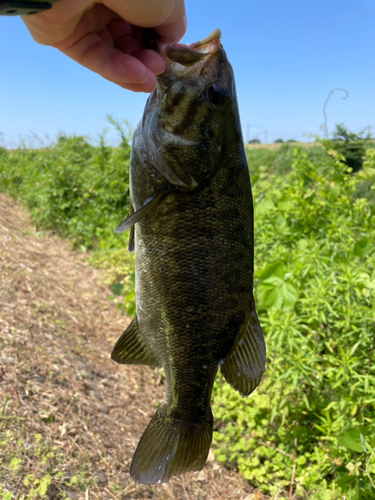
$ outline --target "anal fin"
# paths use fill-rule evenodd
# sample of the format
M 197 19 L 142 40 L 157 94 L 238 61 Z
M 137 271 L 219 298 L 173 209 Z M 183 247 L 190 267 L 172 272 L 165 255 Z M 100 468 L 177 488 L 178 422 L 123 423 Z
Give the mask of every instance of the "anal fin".
M 111 359 L 120 364 L 147 365 L 153 367 L 162 366 L 146 344 L 142 336 L 139 331 L 137 318 L 136 315 L 134 319 L 117 341 L 111 355 Z
M 248 323 L 243 325 L 239 333 L 229 354 L 221 367 L 221 371 L 227 382 L 244 397 L 252 393 L 259 384 L 265 370 L 266 356 L 266 348 L 263 333 L 255 311 L 251 311 Z

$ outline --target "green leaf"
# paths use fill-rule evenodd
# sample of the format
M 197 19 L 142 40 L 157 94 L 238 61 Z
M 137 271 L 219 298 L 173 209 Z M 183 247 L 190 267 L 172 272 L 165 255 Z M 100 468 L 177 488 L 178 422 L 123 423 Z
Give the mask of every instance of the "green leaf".
M 260 177 L 259 174 L 255 174 L 255 175 L 251 177 L 251 182 L 252 186 L 256 186 L 255 185 L 259 180 Z
M 298 249 L 302 251 L 306 250 L 309 244 L 308 240 L 307 239 L 301 238 L 301 239 L 297 241 L 297 245 Z
M 266 308 L 270 307 L 281 308 L 293 308 L 298 298 L 298 290 L 289 282 L 284 282 L 276 277 L 270 277 L 267 281 L 259 284 L 257 290 L 257 296 L 260 307 Z
M 284 281 L 283 278 L 280 277 L 276 275 L 272 275 L 265 280 L 264 281 L 267 285 L 275 287 L 279 287 L 283 285 Z
M 354 481 L 356 477 L 352 475 L 345 475 L 336 480 L 336 482 L 339 486 L 343 486 L 348 483 Z
M 40 496 L 43 496 L 47 494 L 48 488 L 50 486 L 52 477 L 48 474 L 47 474 L 40 479 L 39 484 L 37 488 L 37 490 Z
M 298 292 L 296 288 L 289 282 L 287 282 L 282 285 L 280 293 L 281 293 L 283 300 L 283 305 L 287 308 L 293 308 L 296 301 L 297 301 L 298 297 Z
M 277 205 L 277 208 L 281 211 L 290 211 L 294 206 L 293 202 L 290 200 L 290 196 L 288 194 L 284 194 L 280 200 Z
M 22 460 L 15 457 L 13 458 L 12 458 L 10 462 L 8 467 L 12 470 L 17 470 L 22 462 Z
M 361 433 L 359 429 L 349 429 L 341 434 L 338 440 L 338 445 L 347 449 L 350 450 L 361 453 L 365 452 L 361 440 Z
M 368 240 L 364 238 L 356 242 L 354 248 L 354 255 L 358 256 L 358 257 L 362 258 L 374 248 L 374 244 L 373 244 Z
M 336 184 L 329 190 L 328 195 L 328 199 L 329 201 L 333 201 L 337 199 L 341 191 L 341 187 L 338 185 Z
M 5 398 L 5 401 L 2 409 L 1 416 L 2 417 L 3 417 L 5 413 L 6 407 L 9 397 L 8 394 Z
M 282 279 L 283 279 L 286 271 L 286 267 L 284 263 L 282 262 L 274 262 L 269 264 L 264 268 L 256 273 L 255 274 L 256 277 L 262 280 L 266 280 L 268 278 L 273 275 L 277 276 Z
M 286 265 L 282 262 L 273 262 L 257 273 L 255 276 L 262 280 L 259 284 L 257 290 L 257 296 L 260 307 L 269 308 L 267 307 L 283 308 L 293 308 L 295 303 L 298 298 L 298 292 L 294 285 L 289 280 L 291 274 L 286 272 Z
M 255 214 L 258 215 L 266 213 L 269 210 L 275 207 L 274 203 L 271 199 L 264 197 L 257 203 L 255 203 L 254 208 Z
M 358 176 L 366 180 L 371 180 L 374 176 L 375 178 L 375 169 L 373 168 L 368 167 L 366 168 L 362 168 L 364 169 L 358 172 Z
M 363 434 L 361 432 L 360 437 L 361 443 L 363 448 L 366 454 L 367 453 L 368 455 L 368 449 L 367 451 L 365 439 Z
M 274 307 L 279 308 L 281 307 L 282 303 L 281 297 L 278 295 L 277 288 L 270 286 L 266 284 L 259 284 L 257 290 L 257 294 L 259 306 L 262 308 Z
M 115 283 L 117 284 L 114 284 L 109 287 L 110 289 L 113 294 L 119 296 L 123 294 L 124 288 L 123 284 L 119 283 Z

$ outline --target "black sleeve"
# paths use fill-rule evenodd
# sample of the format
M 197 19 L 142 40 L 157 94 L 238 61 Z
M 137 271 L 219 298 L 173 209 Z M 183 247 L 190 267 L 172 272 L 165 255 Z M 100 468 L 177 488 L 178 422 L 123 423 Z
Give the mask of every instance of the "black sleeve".
M 0 15 L 27 15 L 34 14 L 50 9 L 57 0 L 0 0 Z

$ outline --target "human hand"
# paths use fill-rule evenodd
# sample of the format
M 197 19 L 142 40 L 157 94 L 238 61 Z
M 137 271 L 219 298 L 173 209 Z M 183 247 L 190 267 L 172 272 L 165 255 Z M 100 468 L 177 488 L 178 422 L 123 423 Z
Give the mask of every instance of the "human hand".
M 29 16 L 21 16 L 35 42 L 56 48 L 85 67 L 97 73 L 106 79 L 126 89 L 137 92 L 151 92 L 155 86 L 156 76 L 165 70 L 165 62 L 158 53 L 143 46 L 142 40 L 147 28 L 153 28 L 162 43 L 177 43 L 185 33 L 186 27 L 184 0 L 103 0 L 96 2 L 89 0 L 59 0 L 50 10 Z

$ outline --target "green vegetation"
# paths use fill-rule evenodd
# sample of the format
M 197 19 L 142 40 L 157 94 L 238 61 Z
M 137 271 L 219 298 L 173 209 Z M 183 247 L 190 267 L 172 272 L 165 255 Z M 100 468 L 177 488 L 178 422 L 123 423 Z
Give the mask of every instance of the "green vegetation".
M 214 435 L 218 460 L 235 461 L 243 476 L 259 486 L 261 490 L 274 494 L 282 487 L 287 494 L 294 477 L 293 491 L 299 496 L 313 499 L 338 498 L 345 492 L 348 498 L 361 499 L 375 498 L 375 205 L 364 198 L 356 197 L 357 188 L 365 182 L 375 187 L 375 150 L 368 150 L 363 171 L 356 175 L 348 174 L 344 158 L 332 149 L 330 142 L 322 141 L 328 154 L 315 163 L 309 162 L 307 153 L 296 147 L 291 171 L 282 177 L 270 173 L 268 167 L 258 167 L 253 176 L 256 228 L 256 290 L 259 318 L 265 332 L 268 356 L 266 376 L 256 393 L 245 401 L 218 378 L 214 399 L 214 414 L 219 421 L 218 430 Z
M 343 155 L 345 163 L 351 168 L 353 172 L 358 172 L 362 167 L 363 158 L 367 149 L 375 146 L 370 134 L 369 127 L 358 134 L 351 132 L 342 124 L 337 124 L 334 132 L 333 133 L 333 137 L 332 146 L 335 150 Z
M 65 470 L 65 456 L 57 450 L 57 446 L 51 446 L 41 434 L 35 433 L 32 439 L 25 439 L 22 419 L 19 423 L 19 429 L 16 433 L 2 428 L 7 417 L 0 416 L 0 460 L 7 465 L 0 470 L 0 500 L 11 500 L 17 498 L 8 489 L 7 484 L 21 481 L 27 493 L 17 496 L 18 500 L 37 500 L 54 496 L 46 496 L 52 483 L 67 488 L 75 483 L 83 491 L 95 482 L 95 477 L 92 473 L 89 462 L 82 463 L 80 472 L 75 477 Z M 33 474 L 27 473 L 30 460 L 33 464 Z M 65 494 L 59 494 L 58 498 L 62 500 L 70 500 Z M 27 455 L 28 462 L 24 460 Z
M 119 122 L 108 116 L 109 122 L 115 127 L 120 137 L 120 146 L 116 148 L 107 146 L 105 140 L 105 132 L 100 136 L 98 147 L 91 146 L 86 137 L 59 135 L 56 145 L 41 149 L 31 149 L 21 148 L 10 152 L 0 147 L 0 190 L 9 194 L 26 205 L 30 211 L 32 220 L 40 230 L 57 232 L 60 236 L 70 239 L 74 245 L 86 253 L 89 249 L 91 262 L 96 266 L 106 268 L 108 284 L 119 283 L 130 294 L 129 284 L 134 258 L 127 251 L 128 234 L 116 235 L 113 230 L 129 213 L 129 183 L 128 185 L 131 135 L 126 121 Z M 130 314 L 134 308 L 134 300 L 129 307 Z
M 118 218 L 128 216 L 129 194 L 128 176 L 129 172 L 130 146 L 128 144 L 128 137 L 124 137 L 119 149 L 106 146 L 104 133 L 98 147 L 91 146 L 84 137 L 69 137 L 60 135 L 55 146 L 43 149 L 20 149 L 8 153 L 3 149 L 0 153 L 0 181 L 2 190 L 23 201 L 29 208 L 33 219 L 40 229 L 57 231 L 62 237 L 71 239 L 75 245 L 81 247 L 84 251 L 101 247 L 111 248 L 120 246 L 119 238 L 114 236 L 112 229 L 119 223 Z
M 218 376 L 214 392 L 214 413 L 217 422 L 213 445 L 218 460 L 224 463 L 234 463 L 244 477 L 263 492 L 287 499 L 291 490 L 294 498 L 318 500 L 347 498 L 360 500 L 375 499 L 375 149 L 367 150 L 362 170 L 354 174 L 348 172 L 348 165 L 330 142 L 324 141 L 319 145 L 305 150 L 285 144 L 277 151 L 262 149 L 247 151 L 254 192 L 256 249 L 255 258 L 256 279 L 255 288 L 259 316 L 266 338 L 268 358 L 267 369 L 263 382 L 254 394 L 244 401 Z M 132 261 L 126 250 L 126 237 L 114 235 L 113 228 L 128 214 L 128 170 L 130 149 L 123 128 L 115 123 L 123 135 L 122 145 L 117 149 L 106 147 L 103 136 L 98 147 L 91 146 L 83 138 L 62 136 L 55 146 L 41 150 L 0 151 L 0 188 L 26 204 L 39 228 L 57 231 L 90 253 L 92 261 L 108 270 L 108 283 L 115 295 L 128 295 L 127 309 L 134 312 Z M 30 480 L 33 489 L 45 487 Z
M 285 143 L 278 149 L 269 149 L 265 148 L 253 149 L 245 149 L 250 169 L 251 176 L 256 172 L 257 172 L 260 167 L 266 167 L 269 173 L 282 175 L 289 172 L 292 168 L 293 156 L 293 151 L 296 146 L 289 143 Z M 316 145 L 303 149 L 306 154 L 309 161 L 315 164 L 323 159 L 327 154 L 324 148 L 318 142 Z

